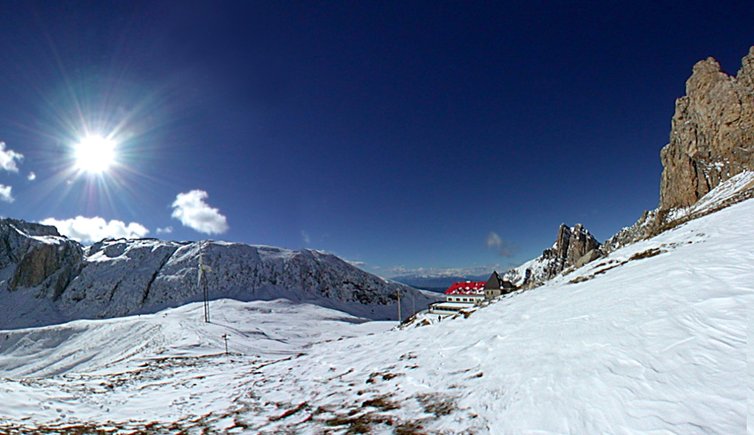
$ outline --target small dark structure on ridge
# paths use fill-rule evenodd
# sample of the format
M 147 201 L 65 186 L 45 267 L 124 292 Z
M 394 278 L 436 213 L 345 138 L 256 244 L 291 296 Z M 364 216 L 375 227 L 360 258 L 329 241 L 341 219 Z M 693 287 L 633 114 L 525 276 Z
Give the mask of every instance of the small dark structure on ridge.
M 485 299 L 489 300 L 511 292 L 516 289 L 514 285 L 510 282 L 502 279 L 496 271 L 493 271 L 490 277 L 485 284 L 484 291 Z

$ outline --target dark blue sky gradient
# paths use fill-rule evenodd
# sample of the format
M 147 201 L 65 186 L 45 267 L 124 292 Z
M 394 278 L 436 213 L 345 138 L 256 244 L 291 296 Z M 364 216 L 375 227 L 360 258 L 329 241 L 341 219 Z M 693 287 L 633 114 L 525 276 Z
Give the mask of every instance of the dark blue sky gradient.
M 147 2 L 17 3 L 0 5 L 4 24 L 0 29 L 0 140 L 25 155 L 21 172 L 35 171 L 39 179 L 29 183 L 20 175 L 0 173 L 0 183 L 12 185 L 16 202 L 0 204 L 0 214 L 31 220 L 93 216 L 139 222 L 151 230 L 172 224 L 175 239 L 206 238 L 169 217 L 175 194 L 198 188 L 209 192 L 209 203 L 227 216 L 231 230 L 215 238 L 258 244 L 319 248 L 366 263 L 366 269 L 388 276 L 394 268 L 512 266 L 537 255 L 553 242 L 558 223 L 582 223 L 602 241 L 658 203 L 659 150 L 667 141 L 675 97 L 681 97 L 693 63 L 712 54 L 732 74 L 754 41 L 754 2 L 552 2 L 271 2 Z M 133 134 L 123 147 L 128 167 L 103 182 L 64 178 L 66 147 L 82 120 L 105 131 L 121 123 Z M 505 258 L 484 243 L 493 231 L 515 250 Z

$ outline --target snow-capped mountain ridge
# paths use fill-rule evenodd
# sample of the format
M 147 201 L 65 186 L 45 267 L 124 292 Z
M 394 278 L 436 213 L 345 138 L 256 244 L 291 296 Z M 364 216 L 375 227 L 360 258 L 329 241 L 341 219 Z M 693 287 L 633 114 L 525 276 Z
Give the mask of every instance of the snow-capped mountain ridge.
M 432 298 L 401 284 L 390 282 L 361 270 L 332 254 L 314 250 L 295 251 L 281 248 L 212 241 L 188 242 L 174 242 L 155 239 L 107 239 L 85 248 L 73 241 L 59 235 L 53 227 L 24 223 L 19 228 L 18 221 L 0 221 L 0 265 L 0 306 L 3 312 L 0 318 L 0 328 L 12 328 L 42 325 L 83 318 L 105 318 L 152 312 L 201 300 L 202 292 L 196 281 L 200 254 L 212 271 L 205 275 L 211 298 L 231 298 L 248 301 L 284 298 L 299 302 L 308 302 L 372 319 L 396 318 L 396 293 L 402 294 L 403 313 L 410 314 L 410 306 L 424 307 Z

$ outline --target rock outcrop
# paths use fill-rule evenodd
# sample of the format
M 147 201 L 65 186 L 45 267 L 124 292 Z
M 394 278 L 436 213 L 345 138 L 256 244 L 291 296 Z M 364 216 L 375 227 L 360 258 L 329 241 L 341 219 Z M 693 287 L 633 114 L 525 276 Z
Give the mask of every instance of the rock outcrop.
M 541 256 L 505 273 L 503 278 L 522 288 L 530 288 L 535 287 L 556 276 L 564 271 L 581 266 L 602 256 L 601 246 L 591 233 L 580 224 L 570 227 L 562 223 L 558 230 L 556 240 L 552 247 L 545 250 Z
M 63 290 L 78 273 L 83 263 L 83 249 L 79 244 L 60 235 L 55 227 L 10 219 L 2 219 L 0 223 L 0 278 L 10 291 L 25 287 L 39 287 L 45 290 L 50 297 L 57 298 Z
M 679 98 L 676 102 L 669 143 L 660 151 L 663 168 L 660 192 L 660 210 L 668 210 L 692 205 L 721 182 L 745 170 L 754 170 L 754 46 L 743 59 L 742 66 L 735 77 L 721 71 L 719 63 L 711 57 L 694 65 L 692 74 L 686 84 L 686 96 Z
M 715 59 L 711 57 L 694 64 L 692 75 L 686 82 L 686 95 L 676 101 L 669 142 L 661 151 L 662 173 L 658 209 L 644 212 L 634 225 L 622 229 L 604 243 L 602 250 L 607 253 L 633 242 L 651 237 L 691 219 L 697 218 L 754 196 L 754 187 L 749 184 L 734 182 L 735 188 L 723 185 L 737 176 L 754 171 L 754 45 L 742 61 L 742 66 L 734 77 L 724 73 Z M 696 206 L 700 199 L 722 185 L 729 192 L 702 206 Z

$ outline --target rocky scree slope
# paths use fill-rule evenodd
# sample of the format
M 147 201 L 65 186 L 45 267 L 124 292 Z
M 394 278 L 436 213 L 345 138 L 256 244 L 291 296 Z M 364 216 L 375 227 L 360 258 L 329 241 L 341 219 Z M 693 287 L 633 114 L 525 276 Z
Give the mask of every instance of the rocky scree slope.
M 106 240 L 87 247 L 60 235 L 54 227 L 8 219 L 0 220 L 0 329 L 47 325 L 82 318 L 106 318 L 152 312 L 201 300 L 202 292 L 197 283 L 199 255 L 213 270 L 205 275 L 211 299 L 232 298 L 245 301 L 284 298 L 297 302 L 307 302 L 372 319 L 394 319 L 396 314 L 396 292 L 402 293 L 403 313 L 410 314 L 410 306 L 422 307 L 433 300 L 430 296 L 401 284 L 390 282 L 361 270 L 333 255 L 313 250 L 294 251 L 272 247 L 208 241 L 186 243 L 163 241 L 154 239 Z

